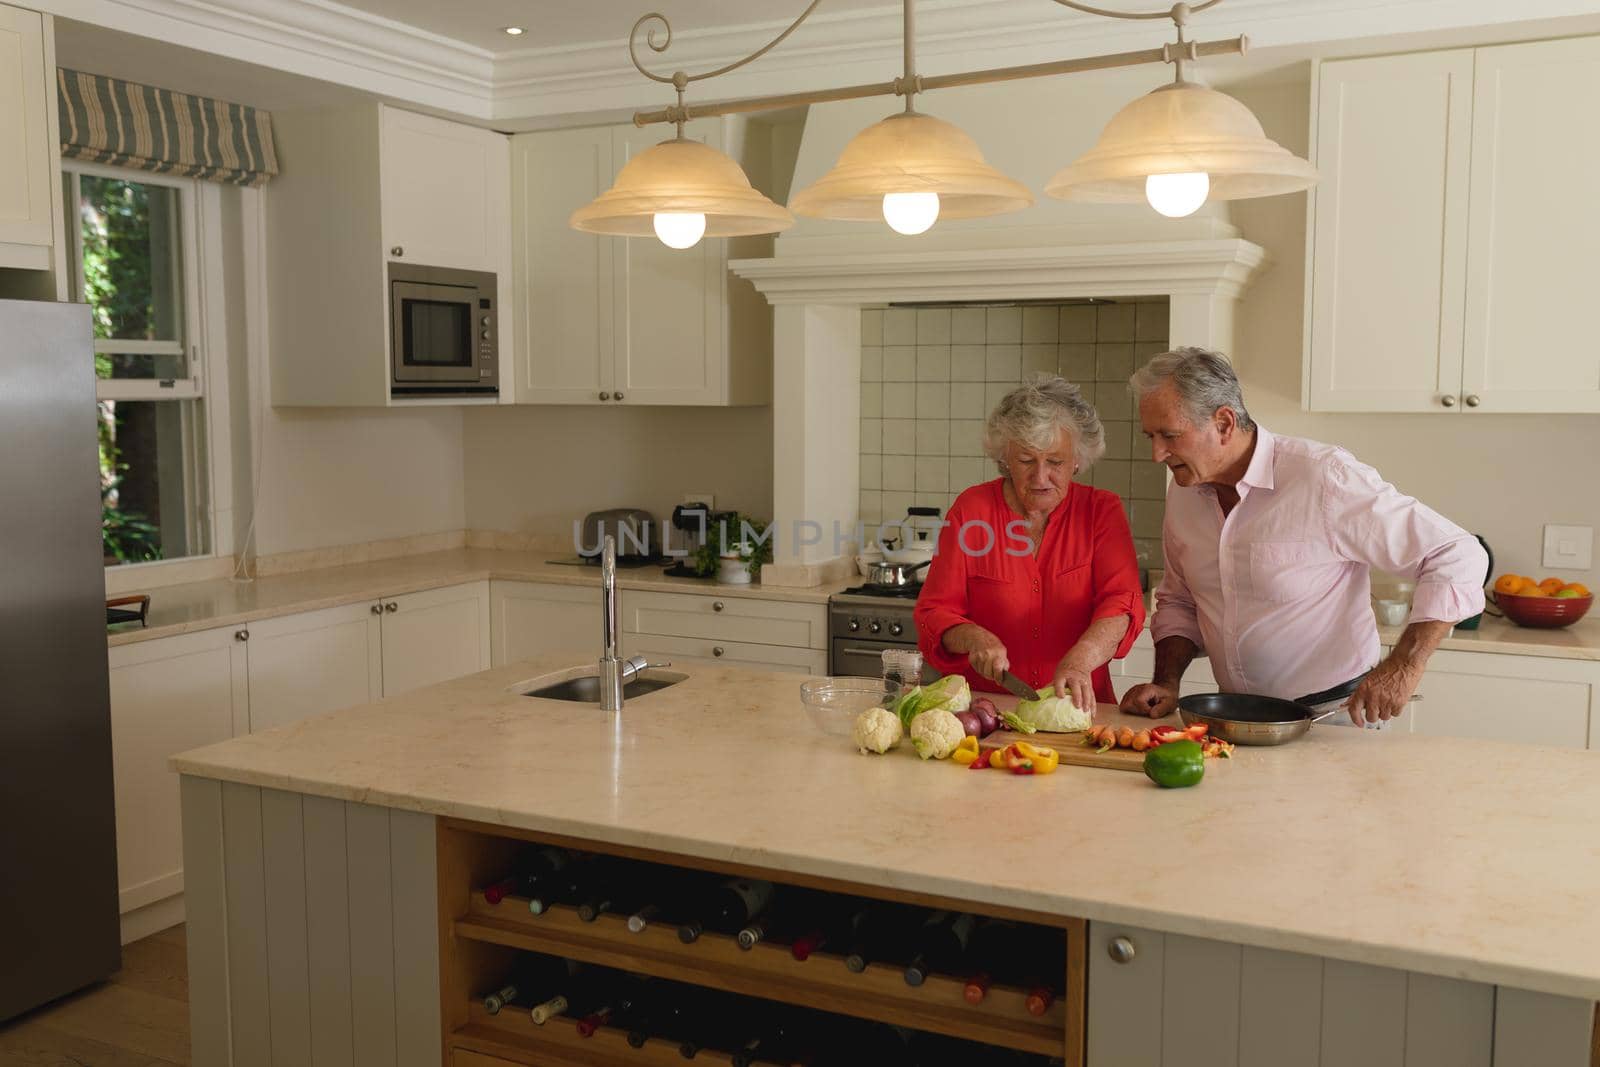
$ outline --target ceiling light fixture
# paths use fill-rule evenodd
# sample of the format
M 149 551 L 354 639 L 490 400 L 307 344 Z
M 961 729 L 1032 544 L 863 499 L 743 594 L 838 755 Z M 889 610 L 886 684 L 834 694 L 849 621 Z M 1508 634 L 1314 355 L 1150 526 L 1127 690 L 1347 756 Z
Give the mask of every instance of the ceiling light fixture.
M 517 26 L 508 26 L 503 28 L 502 32 L 511 36 L 519 36 L 525 33 L 524 28 Z
M 1161 62 L 1174 64 L 1176 80 L 1124 106 L 1107 124 L 1095 146 L 1052 178 L 1044 191 L 1054 198 L 1095 202 L 1146 202 L 1169 218 L 1193 214 L 1204 202 L 1283 194 L 1316 184 L 1316 169 L 1266 137 L 1254 115 L 1240 102 L 1186 78 L 1186 66 L 1205 55 L 1244 54 L 1246 37 L 1195 43 L 1184 36 L 1191 15 L 1222 2 L 1177 3 L 1164 12 L 1127 13 L 1094 7 L 1072 0 L 1053 0 L 1077 11 L 1118 19 L 1171 19 L 1179 39 L 1158 49 L 930 77 L 915 72 L 915 0 L 903 0 L 903 74 L 895 81 L 689 107 L 683 102 L 686 85 L 740 68 L 770 51 L 806 21 L 822 0 L 812 0 L 794 22 L 752 55 L 697 75 L 650 72 L 637 58 L 637 37 L 648 24 L 646 42 L 658 54 L 671 46 L 671 26 L 662 14 L 646 14 L 636 22 L 629 36 L 629 55 L 642 75 L 676 88 L 676 105 L 634 115 L 635 126 L 676 123 L 678 136 L 629 160 L 611 189 L 572 215 L 571 225 L 588 232 L 657 237 L 673 247 L 690 247 L 700 237 L 778 233 L 794 223 L 791 213 L 754 190 L 734 160 L 682 134 L 690 119 L 888 95 L 905 96 L 905 109 L 863 130 L 846 145 L 833 169 L 791 197 L 793 213 L 816 218 L 884 221 L 899 234 L 925 233 L 939 218 L 974 218 L 1023 209 L 1034 201 L 1027 188 L 988 165 L 975 142 L 957 126 L 915 110 L 913 97 L 928 90 Z

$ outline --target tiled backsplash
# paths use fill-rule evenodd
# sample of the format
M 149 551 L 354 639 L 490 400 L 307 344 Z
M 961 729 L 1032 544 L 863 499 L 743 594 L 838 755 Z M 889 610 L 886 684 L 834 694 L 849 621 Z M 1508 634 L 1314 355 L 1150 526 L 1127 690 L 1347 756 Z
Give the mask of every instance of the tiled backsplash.
M 1036 371 L 1054 372 L 1079 385 L 1100 414 L 1108 442 L 1104 457 L 1087 473 L 1092 484 L 1117 492 L 1124 500 L 1141 557 L 1159 567 L 1165 469 L 1149 460 L 1148 446 L 1139 431 L 1126 381 L 1139 362 L 1167 349 L 1168 307 L 1165 298 L 1084 304 L 862 310 L 861 452 L 861 518 L 868 522 L 902 518 L 911 505 L 937 506 L 945 513 L 961 490 L 999 474 L 982 449 L 983 423 L 1000 398 Z

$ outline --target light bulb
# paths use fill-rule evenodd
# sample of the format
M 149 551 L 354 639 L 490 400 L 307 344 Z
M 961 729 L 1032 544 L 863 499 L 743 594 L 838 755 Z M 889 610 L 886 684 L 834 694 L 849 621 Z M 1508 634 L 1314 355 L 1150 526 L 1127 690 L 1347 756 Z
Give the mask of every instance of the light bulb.
M 1176 218 L 1188 216 L 1197 210 L 1206 200 L 1209 190 L 1209 175 L 1205 172 L 1188 172 L 1184 173 L 1154 174 L 1147 176 L 1145 190 L 1147 201 L 1159 213 L 1167 217 Z
M 653 215 L 653 225 L 655 233 L 662 243 L 674 249 L 686 249 L 695 245 L 705 233 L 706 225 L 704 213 L 658 212 Z
M 916 235 L 927 231 L 938 218 L 940 207 L 938 194 L 933 192 L 885 193 L 882 204 L 882 213 L 887 224 L 896 232 L 905 235 Z

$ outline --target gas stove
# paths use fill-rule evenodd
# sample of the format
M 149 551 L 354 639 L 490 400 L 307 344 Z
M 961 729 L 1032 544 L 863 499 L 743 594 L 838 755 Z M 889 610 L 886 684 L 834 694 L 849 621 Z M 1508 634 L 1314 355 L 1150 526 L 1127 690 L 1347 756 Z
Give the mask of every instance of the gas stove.
M 916 601 L 921 587 L 920 583 L 915 585 L 895 587 L 889 586 L 861 585 L 847 588 L 834 595 L 833 600 L 847 597 L 864 598 L 872 601 L 883 600 L 893 600 Z
M 879 677 L 881 673 L 881 652 L 885 649 L 916 649 L 917 633 L 913 616 L 914 604 L 920 586 L 896 588 L 873 586 L 851 587 L 833 596 L 829 600 L 830 674 Z

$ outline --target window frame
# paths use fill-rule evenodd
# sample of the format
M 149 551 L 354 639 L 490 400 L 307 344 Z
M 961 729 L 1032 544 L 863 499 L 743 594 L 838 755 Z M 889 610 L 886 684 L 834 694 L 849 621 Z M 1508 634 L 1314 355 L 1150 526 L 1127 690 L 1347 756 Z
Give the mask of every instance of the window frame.
M 96 379 L 96 400 L 194 401 L 181 406 L 184 494 L 189 503 L 185 519 L 188 544 L 205 543 L 206 551 L 166 559 L 105 565 L 107 575 L 120 575 L 189 566 L 219 559 L 233 560 L 235 532 L 222 526 L 232 516 L 231 487 L 232 446 L 227 383 L 221 252 L 221 189 L 195 179 L 66 158 L 61 160 L 62 177 L 71 183 L 62 217 L 69 260 L 66 271 L 69 300 L 83 304 L 83 247 L 78 193 L 80 175 L 169 187 L 177 191 L 178 249 L 183 303 L 181 341 L 95 339 L 95 353 L 129 353 L 178 354 L 184 359 L 185 377 L 161 379 Z

